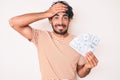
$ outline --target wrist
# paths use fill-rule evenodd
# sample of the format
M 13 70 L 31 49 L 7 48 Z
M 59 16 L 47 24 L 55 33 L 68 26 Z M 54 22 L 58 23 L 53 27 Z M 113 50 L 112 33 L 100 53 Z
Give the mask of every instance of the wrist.
M 49 18 L 53 16 L 53 14 L 49 12 L 49 10 L 45 11 L 44 13 L 47 19 L 48 18 Z
M 49 18 L 49 16 L 47 12 L 46 11 L 44 12 L 36 13 L 36 18 L 39 20 L 47 18 Z

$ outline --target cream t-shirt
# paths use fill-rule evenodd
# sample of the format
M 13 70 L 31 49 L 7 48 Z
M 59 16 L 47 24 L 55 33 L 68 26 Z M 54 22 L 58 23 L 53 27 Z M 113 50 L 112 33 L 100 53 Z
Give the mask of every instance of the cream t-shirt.
M 77 73 L 76 68 L 77 70 L 77 65 L 83 65 L 85 62 L 84 57 L 82 56 L 69 46 L 69 42 L 76 36 L 74 36 L 70 34 L 65 38 L 60 38 L 54 35 L 53 32 L 45 31 L 34 29 L 33 30 L 33 35 L 32 42 L 36 45 L 38 52 L 38 56 L 40 67 L 41 74 L 42 80 L 76 80 L 76 75 Z

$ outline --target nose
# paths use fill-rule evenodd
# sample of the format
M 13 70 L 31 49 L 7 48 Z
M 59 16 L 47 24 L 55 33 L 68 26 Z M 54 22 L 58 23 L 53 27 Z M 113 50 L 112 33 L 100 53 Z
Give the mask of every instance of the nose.
M 58 22 L 60 24 L 64 23 L 63 22 L 62 18 L 60 18 Z

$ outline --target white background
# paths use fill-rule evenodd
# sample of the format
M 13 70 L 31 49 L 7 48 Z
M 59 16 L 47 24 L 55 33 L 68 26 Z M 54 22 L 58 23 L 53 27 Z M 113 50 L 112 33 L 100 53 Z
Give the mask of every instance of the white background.
M 94 53 L 99 60 L 99 62 L 98 66 L 94 68 L 88 76 L 84 78 L 80 78 L 77 80 L 120 80 L 119 74 L 120 72 L 120 60 L 119 62 L 120 54 L 120 0 L 65 0 L 73 7 L 75 15 L 70 25 L 70 32 L 77 35 L 81 33 L 87 33 L 85 32 L 93 33 L 97 34 L 100 38 L 101 40 L 99 44 Z M 35 46 L 18 33 L 12 29 L 9 25 L 8 21 L 11 17 L 22 14 L 26 13 L 37 12 L 41 12 L 47 10 L 50 6 L 55 0 L 0 0 L 0 80 L 41 80 L 38 61 L 37 52 Z M 46 29 L 50 30 L 51 28 L 49 23 L 47 19 L 44 20 L 40 21 L 30 25 L 40 28 L 45 29 Z

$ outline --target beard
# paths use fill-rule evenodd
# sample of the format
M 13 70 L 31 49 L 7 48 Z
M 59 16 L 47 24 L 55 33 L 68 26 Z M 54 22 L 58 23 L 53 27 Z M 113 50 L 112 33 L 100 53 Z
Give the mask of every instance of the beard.
M 63 30 L 57 31 L 53 28 L 53 31 L 57 34 L 61 34 L 62 35 L 66 34 L 68 30 L 62 31 Z
M 61 30 L 57 31 L 58 30 L 55 30 L 53 26 L 52 24 L 53 31 L 57 34 L 63 35 L 67 33 L 68 31 L 68 27 L 65 31 Z M 56 24 L 58 25 L 54 25 L 57 26 L 66 27 L 66 25 L 62 24 Z

